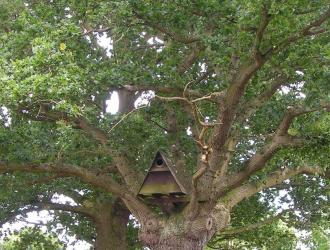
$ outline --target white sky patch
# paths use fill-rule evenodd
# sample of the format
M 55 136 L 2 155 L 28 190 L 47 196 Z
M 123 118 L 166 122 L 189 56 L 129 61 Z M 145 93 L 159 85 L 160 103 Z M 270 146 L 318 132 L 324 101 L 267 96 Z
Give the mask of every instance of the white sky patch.
M 199 72 L 203 73 L 206 73 L 206 65 L 207 64 L 203 63 L 198 64 L 200 65 L 201 71 Z
M 47 229 L 46 224 L 54 219 L 52 212 L 45 210 L 37 211 L 27 213 L 26 217 L 22 216 L 17 216 L 15 222 L 11 223 L 5 223 L 0 230 L 0 231 L 5 232 L 13 233 L 14 231 L 18 231 L 25 227 L 34 227 L 35 225 L 39 225 L 40 230 L 45 233 L 47 233 Z M 76 238 L 71 236 L 64 230 L 59 235 L 56 231 L 56 229 L 60 229 L 64 227 L 59 223 L 54 231 L 60 240 L 61 241 L 67 243 L 67 250 L 89 250 L 93 247 L 88 243 L 81 240 L 77 240 Z M 62 204 L 78 205 L 70 197 L 60 194 L 55 194 L 52 198 L 51 202 Z M 0 238 L 0 244 L 4 241 L 4 236 Z
M 105 49 L 108 56 L 110 57 L 112 56 L 113 44 L 113 40 L 109 37 L 108 37 L 106 33 L 101 34 L 103 35 L 97 35 L 98 40 L 98 44 Z
M 4 106 L 1 106 L 0 109 L 1 114 L 2 112 L 2 116 L 0 115 L 0 120 L 2 120 L 2 117 L 3 116 L 6 121 L 5 121 L 4 125 L 7 127 L 9 127 L 11 123 L 11 118 L 9 114 L 9 110 Z
M 248 141 L 251 146 L 255 144 L 255 141 L 254 140 L 250 140 Z
M 150 100 L 155 97 L 155 92 L 153 91 L 144 91 L 140 96 L 135 102 L 134 105 L 136 108 L 143 106 L 149 105 L 150 104 Z
M 75 206 L 78 205 L 73 199 L 69 197 L 62 194 L 59 194 L 55 193 L 52 197 L 51 201 L 55 203 L 62 204 L 67 204 Z
M 155 45 L 156 49 L 157 48 L 156 50 L 157 52 L 161 52 L 163 49 L 164 43 L 165 42 L 157 37 L 152 37 L 148 39 L 147 42 L 147 43 L 151 45 Z M 144 33 L 143 35 L 145 35 Z M 156 47 L 158 46 L 158 48 Z
M 292 91 L 294 91 L 296 93 L 297 97 L 302 99 L 305 98 L 306 98 L 306 96 L 302 91 L 302 89 L 305 83 L 304 81 L 300 81 L 302 82 L 292 84 L 288 86 L 283 86 L 279 91 L 281 95 L 285 95 Z M 301 73 L 303 74 L 302 71 Z
M 53 216 L 47 210 L 43 210 L 38 212 L 31 212 L 27 214 L 27 218 L 23 220 L 19 220 L 13 223 L 5 223 L 0 230 L 4 232 L 9 232 L 7 236 L 15 231 L 19 231 L 26 227 L 35 227 L 35 224 L 45 224 L 50 221 L 53 220 Z M 66 250 L 89 250 L 93 247 L 88 243 L 84 241 L 75 239 L 75 237 L 69 236 L 67 232 L 63 229 L 63 233 L 60 234 L 56 233 L 57 237 L 63 242 L 67 244 Z M 47 234 L 47 226 L 39 226 L 41 231 Z M 3 236 L 0 240 L 0 245 L 5 240 Z M 63 228 L 63 225 L 58 224 L 57 228 Z
M 305 74 L 301 71 L 298 70 L 294 72 L 297 73 L 295 74 L 302 76 Z
M 65 7 L 65 11 L 66 11 L 69 13 L 65 15 L 66 17 L 70 19 L 72 16 L 70 13 L 70 11 L 71 11 L 69 7 Z
M 118 112 L 119 106 L 119 97 L 117 93 L 118 92 L 113 92 L 110 97 L 110 99 L 106 101 L 106 111 L 107 113 L 116 114 Z
M 287 210 L 294 205 L 294 203 L 291 196 L 288 194 L 287 190 L 280 190 L 279 193 L 278 197 L 276 197 L 274 201 L 275 205 L 276 206 L 278 211 L 283 212 L 281 211 Z M 283 202 L 283 198 L 287 199 L 286 200 L 286 202 Z

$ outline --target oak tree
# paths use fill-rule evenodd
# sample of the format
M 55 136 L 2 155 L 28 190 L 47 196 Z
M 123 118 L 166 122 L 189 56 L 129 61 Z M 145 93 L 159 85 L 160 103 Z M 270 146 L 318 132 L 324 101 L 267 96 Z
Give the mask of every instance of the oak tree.
M 139 240 L 151 249 L 203 249 L 214 235 L 220 239 L 243 229 L 229 228 L 231 217 L 233 226 L 243 226 L 242 222 L 252 214 L 254 209 L 242 209 L 248 204 L 259 206 L 262 212 L 254 218 L 270 219 L 265 215 L 274 215 L 274 206 L 269 205 L 279 189 L 287 191 L 294 212 L 299 212 L 298 218 L 307 222 L 322 220 L 326 222 L 328 197 L 325 192 L 328 181 L 330 114 L 329 61 L 330 56 L 329 37 L 330 7 L 328 1 L 291 0 L 287 1 L 256 0 L 252 1 L 67 1 L 16 1 L 1 1 L 0 48 L 0 103 L 2 107 L 0 135 L 0 171 L 2 180 L 7 176 L 25 175 L 38 178 L 79 180 L 91 189 L 98 189 L 107 194 L 110 203 L 117 201 L 129 211 L 139 222 Z M 164 211 L 136 196 L 154 154 L 159 148 L 167 151 L 178 170 L 190 173 L 191 189 L 186 203 L 178 209 Z M 116 92 L 119 97 L 119 113 L 109 114 L 107 105 L 110 94 Z M 98 249 L 111 249 L 111 243 L 106 242 Z M 137 105 L 142 98 L 146 105 Z M 53 185 L 55 191 L 62 185 Z

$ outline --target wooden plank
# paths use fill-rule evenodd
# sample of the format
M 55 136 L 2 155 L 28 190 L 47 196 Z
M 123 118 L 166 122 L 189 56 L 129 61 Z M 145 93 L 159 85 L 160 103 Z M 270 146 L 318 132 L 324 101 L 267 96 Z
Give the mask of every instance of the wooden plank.
M 169 170 L 165 172 L 149 172 L 139 193 L 143 195 L 158 194 L 182 193 L 182 191 Z

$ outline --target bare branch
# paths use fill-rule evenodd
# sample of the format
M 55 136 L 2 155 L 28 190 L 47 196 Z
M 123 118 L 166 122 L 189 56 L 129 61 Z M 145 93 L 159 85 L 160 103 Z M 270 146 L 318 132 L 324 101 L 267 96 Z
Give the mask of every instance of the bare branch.
M 170 94 L 178 96 L 184 93 L 184 97 L 191 96 L 189 97 L 199 98 L 204 96 L 204 94 L 197 90 L 192 90 L 187 88 L 193 84 L 197 84 L 206 79 L 212 72 L 213 71 L 207 71 L 194 79 L 188 83 L 184 89 L 179 87 L 160 86 L 154 85 L 149 85 L 141 84 L 137 85 L 133 84 L 122 85 L 118 87 L 110 87 L 112 88 L 108 90 L 110 91 L 115 91 L 119 90 L 124 89 L 131 92 L 144 91 L 153 91 L 157 93 L 168 94 Z M 217 100 L 206 99 L 211 101 L 215 101 Z
M 217 100 L 215 99 L 219 100 L 224 98 L 224 93 L 222 92 L 212 92 L 212 93 L 202 96 L 202 97 L 191 100 L 192 103 L 195 103 L 200 101 L 209 100 Z

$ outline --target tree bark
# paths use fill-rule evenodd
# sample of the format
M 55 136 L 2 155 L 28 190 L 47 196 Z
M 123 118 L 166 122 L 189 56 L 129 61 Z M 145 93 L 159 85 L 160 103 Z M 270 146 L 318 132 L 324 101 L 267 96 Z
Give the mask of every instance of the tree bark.
M 168 238 L 160 243 L 156 245 L 151 246 L 151 249 L 154 250 L 179 250 L 177 249 L 186 250 L 203 250 L 205 245 L 207 243 L 201 240 L 201 241 L 192 240 L 188 238 L 178 238 L 174 236 L 175 237 L 169 238 Z
M 195 218 L 190 218 L 189 215 L 183 215 L 186 213 L 174 214 L 167 219 L 153 220 L 146 220 L 142 223 L 139 232 L 139 238 L 143 244 L 153 250 L 201 250 L 205 248 L 207 243 L 214 234 L 214 233 L 227 227 L 230 219 L 230 211 L 223 206 L 217 206 L 212 211 L 200 209 L 198 214 Z
M 130 212 L 116 201 L 114 204 L 103 206 L 96 210 L 97 214 L 95 221 L 96 234 L 95 249 L 97 250 L 127 250 L 127 241 L 126 237 L 127 225 L 129 217 Z
M 119 89 L 121 90 L 117 90 L 119 101 L 118 113 L 120 114 L 127 113 L 134 109 L 135 108 L 134 104 L 139 95 L 136 95 L 135 92 L 130 91 L 123 89 Z

